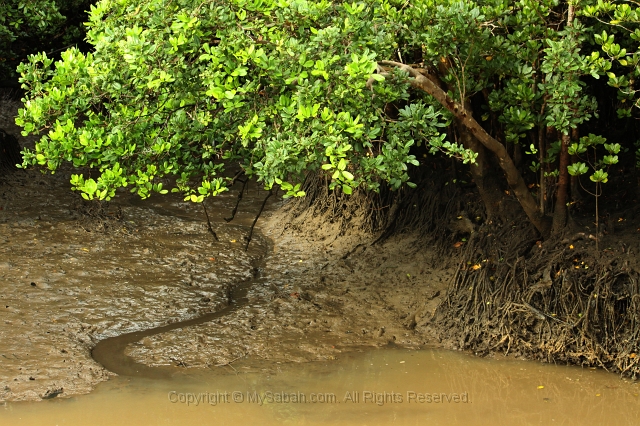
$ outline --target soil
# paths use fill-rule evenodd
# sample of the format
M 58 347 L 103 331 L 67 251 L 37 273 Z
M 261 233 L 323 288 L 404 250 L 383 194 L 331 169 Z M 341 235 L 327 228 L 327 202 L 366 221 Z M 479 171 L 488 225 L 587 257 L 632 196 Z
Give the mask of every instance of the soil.
M 186 203 L 176 196 L 153 197 L 145 202 L 124 192 L 111 203 L 86 202 L 69 188 L 70 168 L 51 175 L 24 169 L 0 175 L 0 322 L 0 401 L 36 400 L 87 393 L 112 374 L 91 358 L 91 350 L 101 339 L 197 317 L 227 307 L 231 288 L 253 277 L 258 267 L 261 280 L 249 288 L 249 304 L 216 321 L 144 338 L 128 347 L 126 353 L 138 362 L 153 366 L 169 365 L 184 368 L 228 366 L 239 360 L 252 368 L 265 368 L 271 363 L 335 359 L 345 351 L 361 347 L 394 344 L 418 347 L 429 342 L 423 333 L 415 332 L 416 324 L 432 314 L 442 297 L 451 272 L 431 258 L 430 247 L 408 236 L 396 236 L 379 245 L 368 247 L 374 236 L 354 229 L 339 237 L 340 227 L 317 217 L 303 230 L 285 227 L 289 213 L 280 208 L 283 203 L 273 196 L 245 253 L 244 243 L 249 227 L 266 194 L 250 185 L 233 222 L 225 222 L 235 204 L 239 187 L 208 203 L 208 212 L 219 241 L 212 238 L 201 205 Z M 4 103 L 2 127 L 17 137 L 22 146 L 33 146 L 33 140 L 22 138 L 10 119 L 19 103 Z
M 148 337 L 127 347 L 127 355 L 149 366 L 212 367 L 226 365 L 244 357 L 255 361 L 256 369 L 263 361 L 296 362 L 333 359 L 351 348 L 392 344 L 420 346 L 427 340 L 414 330 L 416 323 L 433 312 L 443 294 L 449 273 L 431 265 L 427 250 L 420 250 L 414 240 L 398 237 L 375 249 L 360 247 L 348 257 L 344 255 L 372 236 L 357 234 L 330 240 L 320 238 L 327 233 L 314 231 L 303 234 L 282 230 L 283 212 L 277 210 L 277 203 L 270 205 L 269 217 L 259 221 L 260 232 L 272 239 L 272 248 L 258 232 L 245 253 L 242 240 L 264 194 L 254 189 L 244 196 L 239 213 L 230 225 L 220 219 L 230 212 L 236 196 L 232 191 L 218 200 L 220 207 L 208 208 L 219 242 L 209 233 L 200 207 L 169 197 L 141 202 L 125 194 L 108 208 L 83 202 L 68 189 L 68 172 L 52 175 L 20 171 L 3 177 L 0 182 L 0 281 L 3 287 L 0 336 L 0 400 L 37 400 L 55 394 L 62 397 L 88 392 L 98 383 L 108 378 L 110 373 L 92 359 L 90 350 L 101 339 L 200 316 L 227 305 L 229 288 L 251 277 L 257 264 L 261 265 L 261 285 L 250 288 L 248 305 L 216 321 Z
M 105 220 L 82 212 L 88 208 L 72 192 L 61 189 L 68 184 L 68 175 L 41 176 L 34 171 L 6 176 L 0 187 L 0 279 L 2 286 L 0 344 L 2 367 L 0 374 L 0 399 L 35 399 L 61 389 L 67 394 L 88 392 L 98 382 L 108 378 L 108 372 L 91 359 L 90 350 L 98 340 L 121 333 L 143 329 L 200 315 L 226 305 L 228 290 L 238 282 L 251 277 L 253 259 L 260 257 L 266 246 L 266 241 L 256 237 L 251 251 L 245 253 L 238 241 L 243 237 L 244 227 L 229 224 L 217 230 L 222 242 L 214 244 L 204 222 L 171 217 L 154 210 L 125 204 L 105 213 Z
M 139 362 L 150 365 L 169 365 L 173 356 L 180 356 L 181 365 L 198 367 L 225 365 L 240 358 L 251 357 L 267 361 L 295 362 L 334 359 L 343 351 L 366 345 L 396 344 L 418 346 L 426 344 L 425 338 L 413 330 L 422 317 L 431 316 L 442 295 L 448 272 L 434 269 L 424 251 L 417 249 L 414 240 L 399 237 L 379 247 L 360 250 L 345 259 L 346 253 L 371 237 L 361 235 L 335 240 L 317 237 L 326 233 L 314 231 L 303 236 L 294 232 L 282 232 L 281 225 L 284 213 L 280 211 L 273 213 L 261 229 L 276 242 L 265 260 L 261 285 L 249 288 L 249 304 L 231 316 L 196 326 L 151 337 L 129 347 L 128 354 Z

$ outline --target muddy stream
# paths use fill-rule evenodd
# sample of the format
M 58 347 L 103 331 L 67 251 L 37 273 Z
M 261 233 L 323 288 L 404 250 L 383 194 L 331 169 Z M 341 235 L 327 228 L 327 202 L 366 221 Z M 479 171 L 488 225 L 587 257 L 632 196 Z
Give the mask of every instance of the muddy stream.
M 273 373 L 245 373 L 241 364 L 223 375 L 206 370 L 177 375 L 171 379 L 153 379 L 116 377 L 100 385 L 90 395 L 32 403 L 15 403 L 7 405 L 1 415 L 3 425 L 127 425 L 258 424 L 262 425 L 296 424 L 377 425 L 381 424 L 428 425 L 634 425 L 640 415 L 637 386 L 622 382 L 604 372 L 530 363 L 481 359 L 462 354 L 435 350 L 412 350 L 389 348 L 350 353 L 335 361 L 281 366 Z
M 126 355 L 127 346 L 145 338 L 176 330 L 209 322 L 230 315 L 248 303 L 247 294 L 250 288 L 259 284 L 260 271 L 264 268 L 264 259 L 269 248 L 267 240 L 249 227 L 240 225 L 239 228 L 245 231 L 243 239 L 248 240 L 250 231 L 254 239 L 253 245 L 258 247 L 258 254 L 250 266 L 252 278 L 239 282 L 233 283 L 227 289 L 225 306 L 215 311 L 187 320 L 175 322 L 167 325 L 124 334 L 112 337 L 99 341 L 91 352 L 93 359 L 110 371 L 122 376 L 151 378 L 158 379 L 170 377 L 173 372 L 171 368 L 160 366 L 148 366 Z M 172 211 L 155 203 L 154 210 L 159 213 L 171 217 L 183 217 L 180 211 Z M 217 207 L 211 213 L 215 219 L 224 213 Z M 218 242 L 220 238 L 212 228 L 213 233 L 211 235 Z M 242 245 L 238 240 L 232 240 L 235 244 Z M 220 225 L 215 223 L 219 233 Z M 209 212 L 205 212 L 205 217 L 208 217 Z
M 43 177 L 28 171 L 0 184 L 0 284 L 2 288 L 0 318 L 0 425 L 190 425 L 194 424 L 497 425 L 505 424 L 632 425 L 640 418 L 640 386 L 603 371 L 507 359 L 485 358 L 433 348 L 420 331 L 421 318 L 436 306 L 449 273 L 406 251 L 402 241 L 345 259 L 344 252 L 355 244 L 323 240 L 324 224 L 304 235 L 281 232 L 278 201 L 271 202 L 246 252 L 243 243 L 265 193 L 250 187 L 233 221 L 224 221 L 234 207 L 238 192 L 225 194 L 208 210 L 218 241 L 208 230 L 202 208 L 173 197 L 161 197 L 142 202 L 125 194 L 107 207 L 84 203 L 66 189 L 68 175 Z M 413 310 L 408 328 L 405 311 Z

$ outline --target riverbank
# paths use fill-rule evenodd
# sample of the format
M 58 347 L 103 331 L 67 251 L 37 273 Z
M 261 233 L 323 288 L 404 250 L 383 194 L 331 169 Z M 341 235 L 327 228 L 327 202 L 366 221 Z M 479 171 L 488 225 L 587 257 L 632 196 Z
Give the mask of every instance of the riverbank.
M 429 338 L 415 330 L 417 324 L 431 316 L 443 295 L 449 272 L 438 269 L 429 258 L 429 251 L 415 241 L 400 235 L 379 246 L 367 247 L 373 237 L 356 233 L 338 238 L 330 232 L 317 232 L 316 224 L 310 224 L 306 233 L 283 229 L 287 213 L 274 210 L 261 229 L 273 241 L 274 250 L 266 256 L 260 285 L 249 288 L 249 303 L 234 314 L 216 321 L 151 337 L 128 347 L 128 354 L 137 361 L 149 365 L 170 365 L 179 354 L 181 364 L 188 367 L 206 367 L 226 365 L 245 358 L 274 362 L 303 362 L 336 359 L 343 352 L 359 347 L 395 344 L 411 347 L 420 347 L 428 344 Z M 259 363 L 249 362 L 248 368 L 260 368 Z
M 89 392 L 98 382 L 108 379 L 109 373 L 91 359 L 90 351 L 97 341 L 109 336 L 152 327 L 194 317 L 226 305 L 229 287 L 252 276 L 252 263 L 266 251 L 266 240 L 256 237 L 250 251 L 245 253 L 240 243 L 246 229 L 240 225 L 226 225 L 217 231 L 221 242 L 213 242 L 204 222 L 189 210 L 192 206 L 167 201 L 163 207 L 139 206 L 127 199 L 101 210 L 82 202 L 68 188 L 68 180 L 64 175 L 44 176 L 36 172 L 16 172 L 0 183 L 0 282 L 2 286 L 0 321 L 0 353 L 3 367 L 0 371 L 0 400 L 35 400 L 57 393 L 62 396 Z
M 78 195 L 68 190 L 69 171 L 47 176 L 35 171 L 18 171 L 0 179 L 0 282 L 2 286 L 0 344 L 0 400 L 9 401 L 62 397 L 90 392 L 95 385 L 111 375 L 91 358 L 91 348 L 103 338 L 196 317 L 227 305 L 230 287 L 253 276 L 261 258 L 262 285 L 249 290 L 249 305 L 218 321 L 149 337 L 129 347 L 127 353 L 137 361 L 150 365 L 171 365 L 180 368 L 216 368 L 242 360 L 256 370 L 278 362 L 300 362 L 335 359 L 350 348 L 396 344 L 417 347 L 428 342 L 414 327 L 435 309 L 449 275 L 431 262 L 428 252 L 415 241 L 399 236 L 380 246 L 365 248 L 372 237 L 356 233 L 339 238 L 327 228 L 318 233 L 313 226 L 304 233 L 284 229 L 285 214 L 277 201 L 269 205 L 267 214 L 258 222 L 261 232 L 251 242 L 249 252 L 244 252 L 244 237 L 264 194 L 253 187 L 245 194 L 236 218 L 228 225 L 223 219 L 232 209 L 238 193 L 233 191 L 215 200 L 217 205 L 208 209 L 220 241 L 215 241 L 208 230 L 200 205 L 183 203 L 179 197 L 160 197 L 143 202 L 126 194 L 106 206 L 83 202 Z M 271 238 L 273 250 L 268 251 L 266 238 Z
M 202 205 L 183 202 L 180 196 L 158 196 L 144 201 L 123 191 L 112 203 L 88 203 L 69 189 L 69 167 L 51 176 L 32 170 L 0 175 L 0 362 L 0 401 L 29 401 L 87 393 L 113 375 L 90 357 L 92 348 L 104 338 L 179 322 L 224 309 L 230 302 L 232 287 L 251 280 L 247 303 L 214 321 L 146 337 L 126 347 L 126 354 L 136 362 L 177 372 L 206 367 L 220 372 L 271 371 L 288 362 L 333 361 L 356 349 L 393 345 L 415 348 L 431 345 L 486 354 L 507 352 L 517 357 L 591 366 L 613 366 L 613 371 L 634 372 L 638 363 L 636 339 L 627 339 L 617 352 L 593 354 L 573 346 L 571 334 L 557 328 L 560 323 L 573 333 L 579 323 L 589 340 L 598 333 L 601 318 L 629 322 L 633 319 L 635 286 L 640 223 L 634 210 L 608 215 L 606 234 L 600 236 L 602 254 L 596 249 L 588 214 L 582 218 L 581 232 L 565 240 L 544 242 L 513 236 L 518 224 L 480 229 L 463 214 L 446 210 L 438 220 L 446 225 L 437 242 L 421 232 L 383 234 L 389 237 L 374 245 L 376 237 L 363 231 L 364 218 L 350 211 L 342 223 L 333 222 L 330 217 L 316 217 L 312 208 L 299 217 L 272 196 L 246 253 L 243 243 L 266 194 L 256 185 L 249 185 L 233 221 L 225 221 L 235 206 L 240 185 L 208 202 L 208 211 L 219 241 L 209 231 Z M 573 294 L 590 300 L 583 305 L 596 307 L 591 321 L 565 298 Z M 553 310 L 559 294 L 563 297 L 575 322 L 559 319 Z M 408 214 L 413 221 L 436 215 L 416 203 Z M 490 252 L 497 248 L 518 260 L 512 265 Z M 609 317 L 598 315 L 594 294 L 602 299 Z M 479 285 L 504 287 L 500 291 L 468 292 Z M 430 321 L 452 284 L 447 305 Z M 0 120 L 1 125 L 17 133 L 16 125 Z M 507 312 L 510 321 L 505 322 L 496 312 Z M 620 307 L 628 310 L 628 316 L 613 312 Z M 34 141 L 18 138 L 24 147 Z M 425 191 L 426 200 L 438 190 Z M 469 227 L 459 227 L 466 217 Z M 616 279 L 591 279 L 597 275 Z M 452 252 L 456 259 L 446 262 Z

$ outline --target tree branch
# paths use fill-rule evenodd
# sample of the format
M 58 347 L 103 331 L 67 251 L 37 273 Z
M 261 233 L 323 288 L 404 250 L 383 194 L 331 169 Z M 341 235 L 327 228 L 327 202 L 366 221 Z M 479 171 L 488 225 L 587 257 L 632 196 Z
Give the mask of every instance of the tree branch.
M 437 86 L 434 82 L 412 67 L 395 61 L 379 61 L 379 65 L 403 69 L 411 78 L 409 82 L 411 86 L 425 92 L 434 97 L 437 101 L 454 115 L 460 122 L 465 127 L 477 138 L 479 142 L 496 155 L 500 166 L 505 174 L 507 181 L 531 222 L 544 237 L 548 236 L 550 231 L 550 219 L 541 214 L 537 207 L 537 203 L 529 191 L 524 180 L 506 150 L 504 145 L 487 133 L 465 108 L 448 95 L 444 90 Z
M 243 195 L 248 179 L 246 178 L 243 180 L 239 179 L 239 176 L 243 173 L 245 172 L 241 171 L 233 178 L 231 185 L 235 184 L 236 180 L 241 182 L 242 183 L 242 187 L 239 192 L 236 204 L 231 213 L 231 216 L 228 218 L 224 218 L 225 221 L 228 222 L 232 221 L 235 217 L 236 213 L 240 203 L 243 197 Z

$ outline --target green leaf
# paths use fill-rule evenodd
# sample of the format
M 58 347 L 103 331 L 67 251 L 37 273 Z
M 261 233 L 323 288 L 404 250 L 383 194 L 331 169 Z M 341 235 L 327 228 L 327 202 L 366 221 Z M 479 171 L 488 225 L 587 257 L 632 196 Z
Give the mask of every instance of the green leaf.
M 583 163 L 575 163 L 573 164 L 568 166 L 568 171 L 570 175 L 574 176 L 578 176 L 584 174 L 588 172 L 588 167 Z
M 601 169 L 600 169 L 590 176 L 590 180 L 594 182 L 602 183 L 606 183 L 608 180 L 608 173 L 607 173 Z
M 92 179 L 91 178 L 85 181 L 84 190 L 87 194 L 92 195 L 97 191 L 97 187 L 98 187 L 97 183 Z

